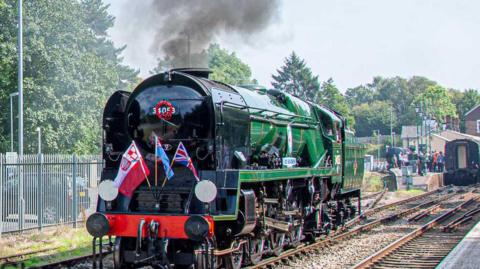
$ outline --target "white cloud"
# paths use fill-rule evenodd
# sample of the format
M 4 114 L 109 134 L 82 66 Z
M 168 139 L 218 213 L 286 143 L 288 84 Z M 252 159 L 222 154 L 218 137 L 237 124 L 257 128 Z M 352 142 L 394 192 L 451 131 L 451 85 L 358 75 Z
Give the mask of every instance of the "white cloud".
M 262 84 L 270 85 L 271 75 L 283 63 L 283 59 L 293 50 L 304 58 L 315 74 L 319 74 L 321 81 L 332 77 L 342 90 L 370 82 L 374 75 L 408 77 L 421 74 L 446 86 L 462 89 L 469 88 L 480 88 L 480 77 L 478 73 L 480 69 L 480 18 L 477 13 L 480 8 L 480 1 L 463 1 L 405 0 L 399 1 L 369 0 L 303 1 L 284 1 L 281 14 L 281 20 L 256 38 L 247 41 L 234 37 L 219 37 L 219 44 L 233 51 L 252 67 L 253 74 Z M 149 51 L 153 37 L 154 25 L 147 25 L 139 29 L 135 29 L 134 36 L 124 29 L 134 26 L 133 20 L 142 20 L 142 18 L 132 18 L 129 11 L 140 2 L 124 0 L 107 0 L 111 5 L 110 11 L 117 17 L 116 25 L 110 32 L 113 40 L 119 46 L 124 44 L 128 46 L 124 54 L 126 63 L 141 70 L 141 74 L 146 76 L 156 63 L 156 58 Z

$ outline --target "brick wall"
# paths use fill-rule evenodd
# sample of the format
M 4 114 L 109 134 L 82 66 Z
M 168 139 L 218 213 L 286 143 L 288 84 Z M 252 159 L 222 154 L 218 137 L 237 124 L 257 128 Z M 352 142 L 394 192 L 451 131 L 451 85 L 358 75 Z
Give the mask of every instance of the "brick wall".
M 477 124 L 476 120 L 472 120 L 470 121 L 466 121 L 465 124 L 466 128 L 465 132 L 470 135 L 480 136 L 480 133 L 477 133 Z
M 465 115 L 465 119 L 466 133 L 470 135 L 480 136 L 480 133 L 477 132 L 477 120 L 480 120 L 480 105 L 479 105 L 467 114 Z

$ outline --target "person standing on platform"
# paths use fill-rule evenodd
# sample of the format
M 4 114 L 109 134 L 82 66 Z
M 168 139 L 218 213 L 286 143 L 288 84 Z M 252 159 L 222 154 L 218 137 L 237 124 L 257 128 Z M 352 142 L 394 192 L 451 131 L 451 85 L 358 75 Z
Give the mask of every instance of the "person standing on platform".
M 442 151 L 440 151 L 440 152 L 437 159 L 438 167 L 438 172 L 442 173 L 444 172 L 445 156 L 444 156 Z

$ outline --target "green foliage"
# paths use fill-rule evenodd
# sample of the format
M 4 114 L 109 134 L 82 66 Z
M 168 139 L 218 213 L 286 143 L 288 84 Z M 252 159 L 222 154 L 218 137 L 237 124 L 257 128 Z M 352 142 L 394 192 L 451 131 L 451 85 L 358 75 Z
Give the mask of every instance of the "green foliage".
M 377 192 L 382 190 L 384 186 L 384 185 L 381 174 L 373 172 L 366 172 L 363 179 L 362 190 L 364 192 Z
M 210 44 L 209 48 L 199 53 L 192 53 L 191 58 L 192 66 L 204 66 L 208 65 L 212 72 L 210 78 L 214 80 L 233 85 L 256 82 L 251 80 L 251 70 L 249 66 L 237 57 L 235 53 L 231 53 L 225 49 L 221 48 L 218 44 Z M 185 63 L 184 55 L 180 56 L 182 59 L 173 58 L 167 55 L 165 57 L 158 60 L 158 65 L 149 73 L 155 74 L 167 71 L 173 68 L 183 66 L 187 66 Z
M 40 0 L 36 1 L 24 1 L 24 41 L 24 112 L 24 130 L 25 152 L 35 152 L 36 142 L 36 126 L 42 129 L 44 153 L 95 153 L 100 151 L 101 117 L 104 105 L 109 95 L 118 89 L 128 89 L 137 78 L 137 72 L 122 64 L 120 56 L 122 49 L 117 49 L 107 37 L 107 30 L 113 26 L 114 18 L 107 13 L 107 6 L 100 0 L 87 0 L 77 1 L 59 0 L 55 1 Z M 16 91 L 16 30 L 15 3 L 0 4 L 0 23 L 5 24 L 0 35 L 0 55 L 6 55 L 0 61 L 0 94 L 2 107 L 8 109 L 8 94 Z M 9 126 L 8 114 L 3 108 L 0 124 L 5 127 Z M 8 139 L 8 128 L 3 128 L 2 137 Z M 7 150 L 2 142 L 2 150 Z
M 364 103 L 354 107 L 352 113 L 354 116 L 357 128 L 356 129 L 356 135 L 361 137 L 364 136 L 370 136 L 373 132 L 373 130 L 379 130 L 381 134 L 390 134 L 390 128 L 391 104 L 385 101 L 379 101 L 377 100 L 370 103 Z M 397 118 L 395 114 L 392 114 L 392 119 L 393 125 L 397 125 Z
M 320 90 L 317 94 L 316 101 L 318 103 L 334 110 L 344 116 L 347 120 L 348 125 L 353 128 L 355 121 L 354 117 L 351 115 L 349 107 L 346 102 L 344 97 L 334 83 L 333 79 L 329 78 L 328 80 L 322 83 Z
M 249 66 L 241 61 L 234 52 L 230 53 L 226 50 L 221 48 L 218 44 L 211 44 L 207 50 L 209 67 L 213 72 L 211 75 L 211 79 L 234 85 L 251 82 L 251 70 Z
M 378 76 L 373 78 L 372 82 L 368 84 L 355 87 L 347 90 L 345 95 L 348 103 L 353 108 L 356 124 L 356 132 L 358 136 L 368 136 L 373 134 L 373 130 L 379 129 L 382 134 L 390 134 L 390 120 L 389 109 L 387 114 L 387 105 L 392 108 L 393 114 L 393 131 L 399 134 L 401 131 L 401 126 L 415 124 L 417 116 L 412 105 L 416 96 L 425 92 L 428 87 L 437 85 L 437 83 L 426 78 L 417 76 L 407 79 L 399 77 L 385 78 Z M 381 111 L 381 115 L 386 116 L 382 121 L 379 116 L 374 116 Z M 381 106 L 377 101 L 384 102 Z
M 413 103 L 416 106 L 423 106 L 426 113 L 432 116 L 437 122 L 444 123 L 447 116 L 457 117 L 456 108 L 452 101 L 451 97 L 448 91 L 444 88 L 438 85 L 428 86 L 427 90 L 416 97 Z
M 459 117 L 460 121 L 460 127 L 461 131 L 465 131 L 465 113 L 472 109 L 476 106 L 480 104 L 480 94 L 477 90 L 469 89 L 463 92 L 456 90 L 451 90 L 449 91 L 452 101 L 456 107 L 457 113 Z
M 370 87 L 364 86 L 365 85 L 361 85 L 354 88 L 347 89 L 345 93 L 345 97 L 347 102 L 349 106 L 355 106 L 366 103 L 369 103 L 373 101 L 377 98 L 377 95 L 375 91 Z
M 320 86 L 318 79 L 318 76 L 314 76 L 311 71 L 306 65 L 305 61 L 298 56 L 294 51 L 290 56 L 286 58 L 283 66 L 279 69 L 277 69 L 277 75 L 272 75 L 273 80 L 272 85 L 274 88 L 294 95 L 304 100 L 314 101 Z

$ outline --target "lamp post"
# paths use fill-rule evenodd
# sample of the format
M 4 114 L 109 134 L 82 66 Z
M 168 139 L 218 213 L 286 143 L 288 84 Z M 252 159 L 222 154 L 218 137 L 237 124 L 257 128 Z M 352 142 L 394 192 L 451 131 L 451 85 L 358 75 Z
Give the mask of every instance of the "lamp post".
M 38 134 L 38 154 L 41 154 L 41 128 L 39 127 L 37 127 L 36 130 Z
M 10 151 L 13 152 L 14 148 L 13 150 L 13 97 L 18 96 L 18 92 L 15 92 L 10 94 L 10 133 L 11 147 Z
M 396 146 L 394 145 L 394 141 L 393 124 L 393 107 L 390 107 L 390 132 L 392 147 Z
M 416 130 L 417 147 L 417 152 L 421 151 L 420 150 L 420 142 L 419 129 L 418 120 L 418 116 L 420 112 L 420 106 L 416 105 L 418 106 L 415 106 L 415 111 L 417 115 Z
M 376 133 L 377 139 L 378 150 L 377 151 L 377 162 L 379 161 L 380 157 L 380 147 L 381 149 L 380 142 L 380 131 L 378 129 L 373 131 Z
M 18 131 L 18 140 L 19 146 L 18 153 L 21 157 L 23 154 L 23 21 L 22 10 L 23 2 L 22 0 L 18 0 L 18 92 L 19 96 L 18 105 L 19 110 L 18 113 L 19 117 L 18 118 L 19 122 Z

